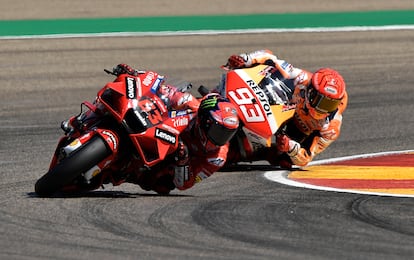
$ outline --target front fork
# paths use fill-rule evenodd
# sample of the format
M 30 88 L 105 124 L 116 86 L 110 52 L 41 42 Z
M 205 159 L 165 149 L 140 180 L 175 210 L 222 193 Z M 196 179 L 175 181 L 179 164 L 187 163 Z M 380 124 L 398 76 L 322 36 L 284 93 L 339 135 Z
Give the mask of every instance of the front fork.
M 66 136 L 61 138 L 59 142 L 51 163 L 49 169 L 55 167 L 59 162 L 76 151 L 94 137 L 94 136 L 99 135 L 105 142 L 107 147 L 112 151 L 110 155 L 93 167 L 84 173 L 85 180 L 88 184 L 92 178 L 96 176 L 105 168 L 106 168 L 113 162 L 117 155 L 119 150 L 119 137 L 114 131 L 106 129 L 100 129 L 96 128 L 82 134 L 75 138 L 69 137 L 72 141 L 68 144 L 68 137 Z
M 92 128 L 96 124 L 98 124 L 103 112 L 96 105 L 86 101 L 81 104 L 81 110 L 79 114 L 68 119 L 62 122 L 61 125 L 62 130 L 64 131 L 66 135 L 75 136 L 77 137 L 79 135 L 83 132 L 88 130 Z

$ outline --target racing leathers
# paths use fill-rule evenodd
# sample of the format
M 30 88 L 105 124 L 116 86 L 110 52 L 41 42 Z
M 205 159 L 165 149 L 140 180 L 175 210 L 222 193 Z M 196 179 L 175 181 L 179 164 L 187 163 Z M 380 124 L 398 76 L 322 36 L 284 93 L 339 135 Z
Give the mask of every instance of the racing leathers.
M 216 146 L 211 144 L 206 140 L 203 139 L 203 135 L 198 134 L 199 129 L 196 125 L 196 120 L 192 120 L 189 126 L 181 135 L 183 143 L 187 144 L 188 154 L 187 162 L 183 162 L 177 161 L 177 164 L 174 168 L 174 178 L 173 180 L 176 188 L 180 190 L 185 190 L 190 188 L 195 184 L 207 178 L 220 169 L 225 164 L 229 147 L 228 143 L 222 146 Z
M 328 113 L 319 114 L 315 117 L 311 116 L 305 102 L 308 87 L 310 86 L 313 73 L 305 70 L 294 67 L 286 61 L 279 59 L 269 50 L 260 50 L 249 53 L 245 53 L 238 55 L 232 55 L 228 60 L 227 66 L 231 69 L 250 67 L 260 64 L 270 65 L 276 68 L 282 75 L 285 79 L 292 79 L 294 88 L 292 97 L 289 104 L 295 104 L 295 112 L 292 120 L 290 120 L 286 126 L 284 133 L 276 136 L 276 149 L 272 148 L 266 150 L 263 154 L 270 163 L 279 165 L 287 168 L 291 168 L 293 164 L 299 166 L 305 166 L 312 161 L 314 157 L 322 152 L 339 137 L 342 121 L 342 115 L 346 108 L 348 99 L 346 91 L 339 105 L 335 111 Z

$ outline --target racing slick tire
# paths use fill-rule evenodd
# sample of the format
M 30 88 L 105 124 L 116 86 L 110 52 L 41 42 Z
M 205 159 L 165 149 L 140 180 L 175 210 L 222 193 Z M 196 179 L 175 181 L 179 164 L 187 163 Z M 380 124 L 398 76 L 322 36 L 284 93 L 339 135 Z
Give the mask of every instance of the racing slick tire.
M 111 151 L 107 146 L 104 140 L 98 135 L 96 135 L 81 147 L 59 162 L 55 167 L 51 169 L 35 183 L 35 193 L 41 197 L 49 197 L 61 190 L 64 186 L 69 184 L 77 177 L 91 168 L 96 165 L 110 155 Z

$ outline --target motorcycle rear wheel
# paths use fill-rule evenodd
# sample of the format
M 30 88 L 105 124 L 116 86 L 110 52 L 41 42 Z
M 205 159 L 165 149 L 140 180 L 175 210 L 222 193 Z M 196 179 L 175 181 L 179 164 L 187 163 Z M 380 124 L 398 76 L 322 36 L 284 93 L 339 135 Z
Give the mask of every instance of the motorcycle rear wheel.
M 77 177 L 97 164 L 110 155 L 111 151 L 106 145 L 104 140 L 100 136 L 96 135 L 89 141 L 73 153 L 58 163 L 55 167 L 51 169 L 35 183 L 35 193 L 41 197 L 49 197 L 61 190 L 64 186 L 69 184 Z

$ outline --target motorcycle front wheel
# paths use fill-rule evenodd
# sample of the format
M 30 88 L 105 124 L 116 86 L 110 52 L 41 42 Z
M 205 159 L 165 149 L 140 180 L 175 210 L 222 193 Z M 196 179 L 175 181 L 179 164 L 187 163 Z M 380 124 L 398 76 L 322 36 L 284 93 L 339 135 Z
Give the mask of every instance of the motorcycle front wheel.
M 67 157 L 60 161 L 56 166 L 51 169 L 35 183 L 35 192 L 38 196 L 45 197 L 49 197 L 61 190 L 64 186 L 69 184 L 77 177 L 91 168 L 96 165 L 110 155 L 111 151 L 106 145 L 104 140 L 97 134 L 81 147 Z

